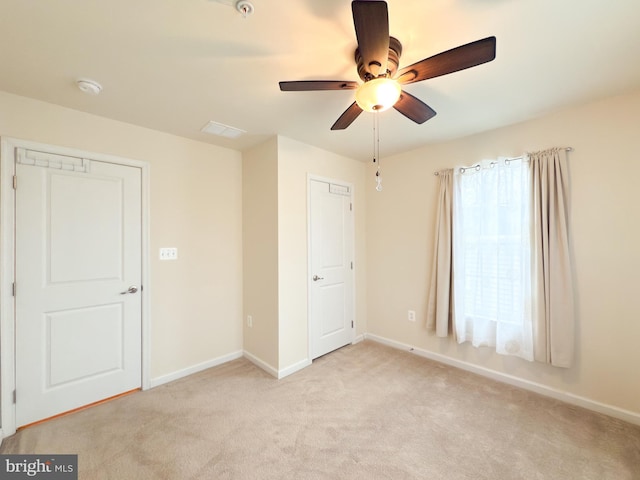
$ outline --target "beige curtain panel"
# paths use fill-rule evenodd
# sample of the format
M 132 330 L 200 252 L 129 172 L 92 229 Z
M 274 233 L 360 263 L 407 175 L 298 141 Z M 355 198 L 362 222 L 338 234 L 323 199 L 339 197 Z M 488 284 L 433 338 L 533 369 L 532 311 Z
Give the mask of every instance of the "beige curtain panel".
M 574 331 L 575 327 L 574 296 L 568 233 L 568 169 L 565 149 L 558 148 L 529 154 L 530 166 L 532 174 L 533 243 L 534 315 L 534 357 L 536 361 L 548 363 L 558 367 L 571 367 L 574 355 Z
M 533 356 L 535 361 L 567 368 L 571 366 L 574 358 L 575 313 L 574 304 L 574 291 L 569 243 L 568 208 L 568 169 L 565 149 L 555 148 L 528 154 L 531 172 L 532 262 Z M 433 260 L 427 312 L 427 328 L 434 331 L 438 337 L 446 337 L 451 332 L 455 333 L 452 323 L 455 319 L 453 298 L 455 294 L 453 287 L 453 209 L 453 170 L 438 171 L 439 185 L 439 196 Z
M 452 297 L 453 293 L 452 286 L 452 205 L 453 183 L 453 170 L 449 169 L 438 172 L 439 184 L 439 194 L 432 271 L 427 312 L 427 328 L 435 331 L 437 336 L 446 338 L 451 330 L 452 304 Z

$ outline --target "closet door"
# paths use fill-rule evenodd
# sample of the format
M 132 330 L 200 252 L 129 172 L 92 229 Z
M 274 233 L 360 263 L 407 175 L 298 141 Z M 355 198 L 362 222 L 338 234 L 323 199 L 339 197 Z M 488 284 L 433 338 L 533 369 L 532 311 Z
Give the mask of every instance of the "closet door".
M 141 386 L 141 174 L 140 168 L 20 149 L 16 150 L 16 426 L 21 426 L 77 408 L 137 388 Z
M 310 194 L 310 239 L 309 243 L 310 259 L 310 337 L 311 359 L 316 358 L 352 342 L 354 329 L 353 290 L 353 216 L 351 208 L 351 193 L 349 187 L 322 181 L 309 180 Z

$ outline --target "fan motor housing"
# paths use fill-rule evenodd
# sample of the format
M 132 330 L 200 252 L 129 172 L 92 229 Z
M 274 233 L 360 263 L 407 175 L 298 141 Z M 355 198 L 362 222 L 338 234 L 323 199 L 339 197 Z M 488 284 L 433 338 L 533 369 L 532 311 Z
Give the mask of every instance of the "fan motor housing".
M 387 66 L 387 72 L 380 73 L 391 78 L 397 70 L 402 52 L 402 46 L 400 41 L 394 37 L 390 36 L 389 39 L 389 52 Z M 366 70 L 359 49 L 355 49 L 355 60 L 359 77 L 365 82 L 370 80 L 375 77 Z

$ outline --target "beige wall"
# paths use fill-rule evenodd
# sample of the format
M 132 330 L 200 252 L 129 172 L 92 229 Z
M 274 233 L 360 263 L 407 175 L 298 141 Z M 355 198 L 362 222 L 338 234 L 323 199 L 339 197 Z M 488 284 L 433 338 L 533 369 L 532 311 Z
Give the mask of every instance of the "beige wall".
M 29 99 L 0 92 L 0 135 L 103 154 L 109 154 L 148 162 L 150 166 L 150 224 L 151 380 L 242 351 L 241 315 L 242 303 L 242 233 L 241 215 L 242 175 L 241 156 L 238 152 L 201 143 Z M 178 261 L 158 261 L 159 247 L 178 247 Z
M 275 137 L 260 145 L 243 153 L 243 269 L 244 351 L 264 363 L 274 371 L 278 370 L 278 324 L 279 320 L 278 299 L 278 173 L 277 169 L 278 155 L 277 137 Z M 249 327 L 246 320 L 248 315 L 252 316 L 253 327 Z
M 306 184 L 308 173 L 345 181 L 354 184 L 357 334 L 370 333 L 574 395 L 640 414 L 640 383 L 636 372 L 640 361 L 640 308 L 636 298 L 640 280 L 640 189 L 635 185 L 640 176 L 639 147 L 640 92 L 573 108 L 537 120 L 383 159 L 383 193 L 372 189 L 372 167 L 280 136 L 244 154 L 0 92 L 0 135 L 146 161 L 151 165 L 151 375 L 155 379 L 240 351 L 243 347 L 243 313 L 254 315 L 254 329 L 244 329 L 246 349 L 280 371 L 307 360 Z M 576 278 L 578 323 L 576 365 L 570 369 L 556 369 L 437 338 L 423 328 L 430 271 L 436 195 L 435 170 L 503 155 L 518 155 L 524 151 L 564 145 L 575 147 L 570 156 L 571 178 L 571 229 Z M 179 247 L 179 261 L 159 262 L 157 252 L 162 245 Z M 418 322 L 407 322 L 407 309 L 417 310 Z
M 302 367 L 310 361 L 308 347 L 307 203 L 307 188 L 308 174 L 343 181 L 352 184 L 354 189 L 357 334 L 366 332 L 365 277 L 365 250 L 364 225 L 365 219 L 364 164 L 284 137 L 280 136 L 243 153 L 244 279 L 244 311 L 245 315 L 244 338 L 245 350 L 260 364 L 276 375 L 286 375 Z M 246 315 L 253 315 L 253 327 L 246 326 Z
M 383 193 L 367 190 L 367 288 L 368 332 L 473 365 L 541 384 L 553 390 L 575 395 L 640 415 L 640 384 L 638 373 L 640 362 L 640 305 L 637 299 L 640 286 L 640 200 L 638 152 L 640 148 L 640 91 L 563 111 L 540 119 L 425 148 L 383 160 Z M 502 156 L 517 156 L 523 152 L 543 149 L 554 146 L 572 146 L 574 150 L 569 157 L 571 180 L 571 237 L 577 292 L 576 302 L 578 318 L 576 363 L 572 369 L 560 369 L 495 354 L 486 349 L 457 344 L 449 339 L 440 339 L 425 330 L 424 323 L 433 246 L 436 200 L 435 170 Z M 407 322 L 407 309 L 415 309 L 419 315 L 416 323 Z
M 366 284 L 365 197 L 365 164 L 345 157 L 280 136 L 278 140 L 278 206 L 279 268 L 280 347 L 279 360 L 280 370 L 285 369 L 308 359 L 308 309 L 307 296 L 308 292 L 307 251 L 307 180 L 309 174 L 353 184 L 354 198 L 355 245 L 356 335 L 366 332 Z

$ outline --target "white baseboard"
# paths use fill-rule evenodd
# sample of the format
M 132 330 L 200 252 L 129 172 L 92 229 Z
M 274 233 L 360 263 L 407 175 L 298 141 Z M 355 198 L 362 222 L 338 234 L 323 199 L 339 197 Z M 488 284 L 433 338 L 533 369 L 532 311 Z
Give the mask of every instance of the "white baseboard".
M 187 376 L 228 362 L 243 357 L 242 351 L 238 351 L 230 354 L 213 359 L 172 373 L 151 379 L 149 383 L 149 388 L 153 388 Z
M 244 351 L 243 354 L 244 358 L 248 359 L 252 363 L 276 378 L 279 378 L 277 369 L 261 359 L 246 351 Z
M 298 371 L 312 364 L 312 361 L 308 359 L 303 360 L 283 369 L 277 369 L 261 359 L 250 353 L 245 351 L 243 356 L 260 368 L 276 378 L 281 379 Z
M 313 360 L 309 359 L 305 359 L 283 369 L 278 370 L 266 362 L 245 351 L 243 356 L 259 367 L 278 379 L 281 379 L 311 365 Z M 352 344 L 357 344 L 365 339 L 365 335 L 358 335 L 353 339 Z
M 280 379 L 292 374 L 310 365 L 311 361 L 306 359 L 281 370 L 277 369 L 255 356 L 245 351 L 239 351 L 220 357 L 165 375 L 151 379 L 149 388 L 153 388 L 179 379 L 228 362 L 242 357 L 246 358 L 257 366 L 276 378 Z
M 298 371 L 303 369 L 312 364 L 312 361 L 309 359 L 305 359 L 283 369 L 279 370 L 277 378 L 281 379 Z
M 404 350 L 422 357 L 455 367 L 504 383 L 521 388 L 577 406 L 610 416 L 633 424 L 640 425 L 640 414 L 603 403 L 541 384 L 503 373 L 460 360 L 409 345 L 372 334 L 365 334 L 365 338 L 397 349 Z

